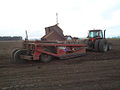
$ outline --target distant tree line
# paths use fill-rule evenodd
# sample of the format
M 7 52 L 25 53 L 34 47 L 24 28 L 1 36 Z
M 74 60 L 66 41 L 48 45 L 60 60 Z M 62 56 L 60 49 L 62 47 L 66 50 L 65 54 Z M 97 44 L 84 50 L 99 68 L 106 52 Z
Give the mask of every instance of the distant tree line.
M 22 40 L 22 37 L 20 36 L 12 36 L 14 37 L 9 36 L 5 36 L 1 37 L 0 35 L 0 41 L 13 40 Z
M 114 38 L 120 38 L 120 36 L 115 36 L 117 37 L 111 37 Z

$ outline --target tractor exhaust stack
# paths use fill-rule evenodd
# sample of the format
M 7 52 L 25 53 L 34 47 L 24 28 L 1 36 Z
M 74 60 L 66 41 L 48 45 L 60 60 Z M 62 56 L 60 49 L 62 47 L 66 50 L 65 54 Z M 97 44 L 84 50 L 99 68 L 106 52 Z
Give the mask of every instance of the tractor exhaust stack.
M 104 30 L 104 40 L 105 38 L 105 34 L 106 30 Z

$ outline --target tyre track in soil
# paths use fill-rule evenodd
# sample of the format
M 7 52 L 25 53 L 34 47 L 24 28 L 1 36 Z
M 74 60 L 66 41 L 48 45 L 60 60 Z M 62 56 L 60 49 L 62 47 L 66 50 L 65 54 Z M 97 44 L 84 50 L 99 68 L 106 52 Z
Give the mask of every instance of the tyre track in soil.
M 6 83 L 4 82 L 5 85 L 7 85 L 8 83 L 8 88 L 14 89 L 15 88 L 23 89 L 21 88 L 37 88 L 36 86 L 37 84 L 38 88 L 42 88 L 47 89 L 47 87 L 56 88 L 54 87 L 59 88 L 57 87 L 65 89 L 70 88 L 77 88 L 79 87 L 83 89 L 85 88 L 86 90 L 86 88 L 90 89 L 87 87 L 94 85 L 94 84 L 98 86 L 93 88 L 99 88 L 101 87 L 98 85 L 96 84 L 100 83 L 100 85 L 102 85 L 102 83 L 107 84 L 108 82 L 110 86 L 111 84 L 112 86 L 113 82 L 117 85 L 116 83 L 120 81 L 119 74 L 120 76 L 120 72 L 118 72 L 119 67 L 115 67 L 118 66 L 120 64 L 119 60 L 115 60 L 117 61 L 114 66 L 114 67 L 111 67 L 111 66 L 113 62 L 110 59 L 108 63 L 105 59 L 104 65 L 101 66 L 100 64 L 103 64 L 103 61 L 96 62 L 92 61 L 83 63 L 80 65 L 79 64 L 72 66 L 74 65 L 56 65 L 53 67 L 51 67 L 51 65 L 46 66 L 48 67 L 43 66 L 40 68 L 37 66 L 32 67 L 24 68 L 24 70 L 19 69 L 21 68 L 14 69 L 14 71 L 8 73 L 8 75 L 11 77 L 5 76 L 7 79 L 6 78 Z M 4 87 L 4 89 L 7 88 L 7 87 Z M 9 79 L 9 83 L 8 82 L 8 78 Z M 102 87 L 105 87 L 104 86 L 100 86 Z M 118 74 L 113 74 L 116 73 Z
M 8 65 L 2 63 L 1 65 L 0 63 L 0 88 L 4 90 L 17 90 L 15 89 L 21 90 L 25 89 L 26 90 L 52 90 L 50 89 L 57 90 L 55 89 L 62 90 L 69 90 L 67 89 L 74 90 L 85 90 L 83 89 L 91 90 L 95 89 L 96 90 L 119 90 L 120 88 L 120 47 L 118 42 L 113 46 L 113 50 L 106 53 L 87 52 L 87 55 L 82 57 L 75 58 L 67 60 L 53 60 L 52 62 L 44 64 L 45 63 L 33 62 L 29 62 L 25 64 L 14 64 L 8 63 Z

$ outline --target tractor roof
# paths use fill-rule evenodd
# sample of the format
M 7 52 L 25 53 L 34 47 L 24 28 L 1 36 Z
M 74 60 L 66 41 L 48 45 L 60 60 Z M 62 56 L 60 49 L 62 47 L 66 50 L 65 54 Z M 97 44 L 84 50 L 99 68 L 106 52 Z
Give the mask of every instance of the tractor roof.
M 103 31 L 99 29 L 95 29 L 97 30 L 88 30 L 94 32 L 99 31 Z

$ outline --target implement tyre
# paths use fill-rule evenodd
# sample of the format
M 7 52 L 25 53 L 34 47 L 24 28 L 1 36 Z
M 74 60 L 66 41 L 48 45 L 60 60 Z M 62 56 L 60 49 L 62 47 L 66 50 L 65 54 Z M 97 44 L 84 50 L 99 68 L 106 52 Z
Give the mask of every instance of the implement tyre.
M 48 63 L 49 62 L 53 59 L 53 56 L 43 53 L 40 55 L 40 61 L 44 63 Z M 43 50 L 48 52 L 52 51 L 50 50 L 46 48 L 43 49 Z
M 100 52 L 107 52 L 108 48 L 108 45 L 107 40 L 103 39 L 101 39 L 99 43 L 99 48 Z
M 23 59 L 21 59 L 20 55 L 26 55 L 26 52 L 28 51 L 24 50 L 19 50 L 14 53 L 14 57 L 15 63 L 21 64 L 19 63 L 24 63 L 27 62 Z
M 19 50 L 19 48 L 16 48 L 11 51 L 11 55 L 10 58 L 11 56 L 11 61 L 14 62 L 14 56 L 15 52 Z
M 40 58 L 41 62 L 46 63 L 50 62 L 52 60 L 53 56 L 46 54 L 42 53 L 44 54 L 41 54 Z

